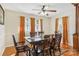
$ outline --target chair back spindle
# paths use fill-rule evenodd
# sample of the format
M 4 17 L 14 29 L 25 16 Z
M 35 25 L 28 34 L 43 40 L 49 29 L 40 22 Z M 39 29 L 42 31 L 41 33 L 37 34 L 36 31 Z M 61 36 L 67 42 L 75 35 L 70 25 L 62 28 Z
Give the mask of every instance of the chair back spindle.
M 14 45 L 17 46 L 16 39 L 15 41 L 15 36 L 13 35 L 12 34 Z

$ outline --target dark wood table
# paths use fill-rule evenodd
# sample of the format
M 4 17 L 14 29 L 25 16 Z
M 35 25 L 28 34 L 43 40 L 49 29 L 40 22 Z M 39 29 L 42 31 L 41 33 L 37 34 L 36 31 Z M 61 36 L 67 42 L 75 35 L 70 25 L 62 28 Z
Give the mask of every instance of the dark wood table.
M 32 51 L 34 51 L 36 50 L 36 46 L 39 46 L 37 45 L 41 46 L 42 45 L 44 40 L 43 36 L 37 36 L 33 37 L 27 36 L 29 37 L 25 37 L 26 41 L 30 43 L 32 45 L 33 45 Z M 37 52 L 36 54 L 32 54 L 34 55 L 38 55 Z M 38 51 L 39 53 L 39 50 Z M 35 53 L 36 52 L 34 52 L 34 53 Z
M 47 39 L 44 39 L 44 35 L 41 35 L 41 36 L 34 36 L 34 37 L 30 37 L 29 35 L 28 37 L 25 37 L 26 41 L 29 42 L 33 46 L 32 51 L 35 51 L 36 50 L 36 46 L 42 46 L 43 42 L 45 42 L 45 40 L 47 40 Z M 37 53 L 32 55 L 33 55 L 37 56 L 38 54 Z M 53 34 L 50 34 L 51 37 L 53 36 Z M 42 49 L 41 50 L 42 50 Z M 34 52 L 35 53 L 35 52 Z

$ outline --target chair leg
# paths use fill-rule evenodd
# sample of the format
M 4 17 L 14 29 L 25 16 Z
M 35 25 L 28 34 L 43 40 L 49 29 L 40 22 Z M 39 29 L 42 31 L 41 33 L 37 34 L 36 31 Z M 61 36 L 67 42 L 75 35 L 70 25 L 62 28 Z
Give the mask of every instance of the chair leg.
M 43 49 L 43 56 L 45 56 L 45 53 Z
M 55 50 L 53 48 L 53 54 L 55 57 Z
M 19 56 L 19 53 L 17 51 L 15 56 Z
M 50 56 L 50 51 L 48 49 L 48 56 Z
M 49 49 L 50 54 L 52 57 L 51 49 Z
M 47 49 L 45 52 L 47 56 L 49 52 L 49 51 Z
M 48 50 L 50 49 L 46 50 L 46 55 L 50 56 L 50 51 Z
M 44 57 L 44 51 L 42 49 L 42 54 Z
M 59 48 L 60 56 L 61 54 L 61 50 L 59 46 L 58 50 Z
M 28 51 L 24 52 L 26 53 L 26 56 L 28 56 Z
M 26 56 L 30 56 L 30 51 L 26 51 Z
M 30 49 L 29 51 L 29 56 L 31 56 Z

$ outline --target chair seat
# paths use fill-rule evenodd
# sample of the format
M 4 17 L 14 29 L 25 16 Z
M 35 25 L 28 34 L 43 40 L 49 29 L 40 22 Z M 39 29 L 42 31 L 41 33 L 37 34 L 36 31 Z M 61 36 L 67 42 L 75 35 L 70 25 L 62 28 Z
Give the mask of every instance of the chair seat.
M 17 46 L 22 46 L 27 45 L 23 42 L 17 42 Z
M 14 43 L 14 44 L 16 51 L 16 55 L 19 55 L 20 52 L 29 52 L 28 55 L 30 55 L 30 48 L 25 44 L 24 43 L 26 42 L 16 42 L 15 37 L 16 36 L 12 35 Z
M 21 48 L 29 49 L 31 48 L 26 45 L 23 46 L 21 45 L 18 46 L 15 46 L 19 49 L 23 49 Z

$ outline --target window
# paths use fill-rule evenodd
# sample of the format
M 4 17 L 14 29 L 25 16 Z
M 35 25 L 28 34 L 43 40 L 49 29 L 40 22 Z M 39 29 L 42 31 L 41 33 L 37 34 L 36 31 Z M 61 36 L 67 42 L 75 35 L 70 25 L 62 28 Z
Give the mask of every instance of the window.
M 36 18 L 35 23 L 35 32 L 38 32 L 38 20 Z
M 35 32 L 41 31 L 40 22 L 39 18 L 38 20 L 37 18 L 35 21 Z
M 25 34 L 28 35 L 29 35 L 30 31 L 30 18 L 29 16 L 26 20 L 25 18 Z
M 26 17 L 25 22 L 25 35 L 30 35 L 30 31 L 31 27 L 30 17 Z M 38 19 L 35 19 L 35 32 L 41 31 L 40 23 L 40 19 L 36 18 Z
M 41 29 L 41 23 L 39 18 L 38 23 L 38 30 L 40 33 Z

